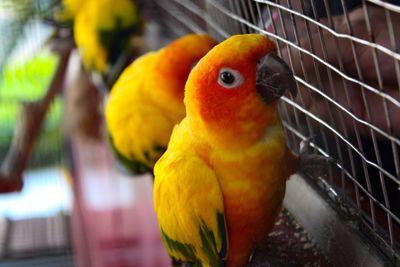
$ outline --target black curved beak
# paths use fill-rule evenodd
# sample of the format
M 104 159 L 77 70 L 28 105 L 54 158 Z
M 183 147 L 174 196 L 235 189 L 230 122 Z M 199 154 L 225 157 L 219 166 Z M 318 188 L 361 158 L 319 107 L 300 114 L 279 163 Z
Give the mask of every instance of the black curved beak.
M 287 64 L 280 58 L 274 53 L 270 53 L 263 57 L 257 67 L 256 80 L 256 85 L 257 93 L 261 96 L 265 103 L 269 104 L 277 100 L 284 94 L 288 89 L 293 97 L 297 96 L 296 82 L 293 74 L 291 70 Z

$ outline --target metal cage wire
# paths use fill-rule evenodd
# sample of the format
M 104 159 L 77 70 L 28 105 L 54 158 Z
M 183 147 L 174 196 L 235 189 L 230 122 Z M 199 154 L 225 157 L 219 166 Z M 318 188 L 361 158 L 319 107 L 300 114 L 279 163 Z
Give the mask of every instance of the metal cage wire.
M 277 42 L 278 52 L 289 64 L 295 72 L 299 93 L 296 99 L 283 96 L 280 107 L 288 143 L 295 152 L 300 141 L 310 136 L 316 136 L 312 145 L 315 151 L 338 160 L 327 176 L 311 181 L 320 189 L 348 216 L 395 261 L 400 260 L 400 164 L 399 160 L 400 112 L 400 6 L 379 0 L 349 1 L 337 1 L 321 0 L 317 1 L 265 0 L 165 0 L 154 1 L 160 25 L 179 36 L 189 32 L 207 32 L 221 41 L 233 34 L 246 33 L 263 33 Z

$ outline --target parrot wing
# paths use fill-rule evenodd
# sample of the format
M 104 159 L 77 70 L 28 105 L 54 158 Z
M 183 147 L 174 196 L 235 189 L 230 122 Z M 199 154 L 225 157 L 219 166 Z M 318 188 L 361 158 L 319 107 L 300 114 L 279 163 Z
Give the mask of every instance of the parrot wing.
M 114 142 L 111 135 L 109 134 L 108 134 L 110 146 L 114 154 L 118 160 L 117 163 L 122 165 L 119 167 L 123 170 L 121 171 L 127 171 L 128 174 L 134 175 L 138 175 L 146 173 L 151 173 L 152 169 L 141 161 L 137 160 L 132 157 L 130 158 L 126 157 L 118 150 L 114 144 Z
M 225 266 L 225 260 L 227 256 L 228 240 L 224 212 L 223 197 L 219 183 L 215 173 L 204 161 L 194 155 L 176 155 L 167 151 L 156 165 L 155 172 L 156 179 L 154 193 L 155 206 L 160 226 L 162 240 L 170 256 L 175 259 L 205 266 Z
M 124 100 L 122 99 L 117 103 L 109 103 L 106 115 L 108 130 L 110 137 L 110 143 L 112 148 L 120 163 L 127 168 L 130 173 L 135 174 L 140 174 L 152 171 L 155 163 L 165 151 L 173 128 L 173 123 L 156 107 L 133 101 L 129 103 L 120 102 Z

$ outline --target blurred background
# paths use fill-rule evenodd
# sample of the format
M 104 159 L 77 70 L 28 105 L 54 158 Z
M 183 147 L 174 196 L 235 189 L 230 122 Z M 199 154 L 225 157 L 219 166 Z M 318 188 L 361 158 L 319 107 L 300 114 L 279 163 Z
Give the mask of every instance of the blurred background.
M 279 53 L 295 72 L 299 95 L 294 99 L 286 95 L 280 102 L 280 112 L 283 119 L 287 141 L 292 150 L 297 154 L 300 141 L 313 136 L 312 151 L 337 160 L 324 176 L 314 179 L 305 176 L 301 178 L 325 201 L 339 219 L 350 227 L 387 266 L 400 266 L 400 52 L 400 1 L 365 0 L 361 1 L 223 0 L 81 0 L 1 0 L 0 6 L 0 155 L 0 266 L 42 266 L 111 267 L 170 266 L 170 261 L 161 242 L 152 201 L 152 174 L 132 175 L 122 170 L 110 147 L 104 120 L 104 106 L 110 90 L 122 71 L 138 56 L 157 49 L 190 32 L 208 33 L 219 41 L 238 33 L 261 33 L 276 41 Z M 290 211 L 284 210 L 270 239 L 259 266 L 350 266 L 334 253 L 335 245 L 316 242 L 307 228 Z

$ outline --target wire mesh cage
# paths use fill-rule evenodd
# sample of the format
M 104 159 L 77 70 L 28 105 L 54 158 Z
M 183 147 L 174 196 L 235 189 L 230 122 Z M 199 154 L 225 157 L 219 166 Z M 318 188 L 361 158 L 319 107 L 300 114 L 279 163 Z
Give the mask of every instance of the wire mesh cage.
M 245 1 L 227 0 L 204 0 L 188 1 L 167 0 L 153 2 L 160 25 L 177 36 L 190 32 L 207 32 L 221 40 L 238 33 L 260 33 L 266 35 L 277 42 L 278 52 L 290 65 L 296 76 L 298 95 L 295 99 L 288 97 L 282 97 L 280 108 L 288 143 L 295 152 L 300 141 L 310 137 L 315 137 L 312 145 L 316 151 L 337 160 L 326 177 L 311 181 L 340 211 L 350 219 L 391 258 L 398 262 L 400 255 L 399 243 L 400 237 L 400 165 L 399 159 L 400 109 L 400 2 L 375 0 L 355 1 L 333 1 L 249 0 Z

